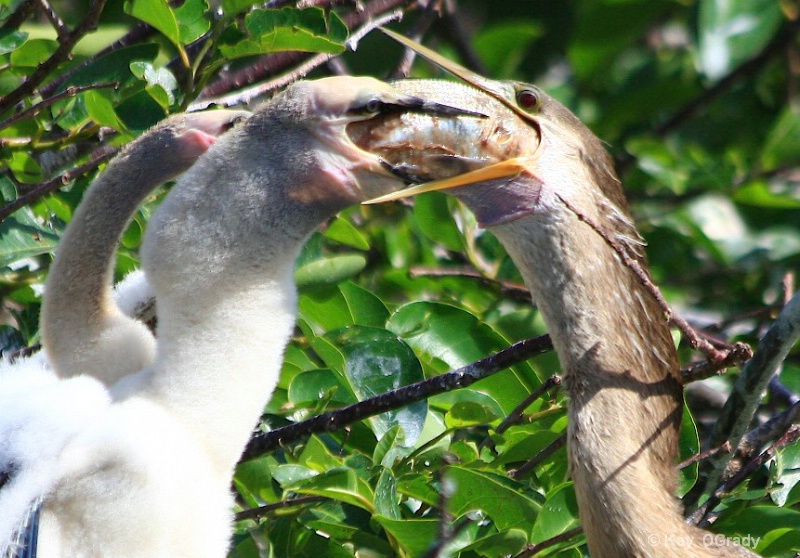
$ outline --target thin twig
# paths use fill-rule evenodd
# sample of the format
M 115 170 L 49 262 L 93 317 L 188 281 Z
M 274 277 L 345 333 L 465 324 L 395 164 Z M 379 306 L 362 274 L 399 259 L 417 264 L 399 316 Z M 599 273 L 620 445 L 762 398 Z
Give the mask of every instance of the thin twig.
M 97 150 L 100 154 L 95 156 L 92 160 L 84 164 L 74 168 L 51 180 L 36 186 L 29 192 L 18 197 L 1 208 L 0 209 L 0 222 L 2 221 L 19 209 L 38 200 L 42 197 L 51 193 L 75 179 L 88 173 L 94 170 L 103 163 L 109 160 L 116 154 L 118 150 L 113 148 L 105 147 Z
M 769 448 L 750 461 L 733 476 L 716 488 L 706 502 L 692 513 L 686 521 L 704 527 L 708 524 L 708 514 L 720 503 L 722 496 L 729 493 L 743 482 L 759 468 L 773 458 L 778 450 L 793 444 L 800 440 L 800 425 L 794 425 L 786 433 Z
M 544 541 L 533 545 L 528 545 L 521 553 L 513 558 L 529 558 L 542 551 L 555 545 L 569 540 L 577 536 L 583 532 L 582 527 L 576 527 Z
M 751 347 L 743 343 L 735 343 L 722 361 L 718 361 L 711 359 L 691 364 L 686 367 L 681 369 L 681 380 L 682 384 L 686 385 L 693 382 L 709 378 L 716 375 L 728 368 L 739 366 L 752 358 L 753 354 Z
M 16 113 L 4 121 L 0 123 L 0 130 L 5 129 L 19 121 L 29 118 L 37 114 L 42 110 L 66 98 L 73 97 L 83 92 L 90 90 L 108 88 L 116 88 L 119 84 L 111 82 L 81 86 L 70 86 L 60 93 L 47 98 L 24 110 Z
M 41 9 L 56 31 L 59 42 L 68 40 L 69 30 L 63 21 L 56 12 L 48 0 L 38 0 Z
M 783 309 L 773 324 L 758 344 L 753 358 L 745 364 L 728 400 L 723 408 L 707 443 L 708 447 L 718 446 L 729 440 L 733 447 L 738 447 L 755 414 L 769 381 L 778 369 L 800 336 L 800 293 L 797 293 Z M 697 484 L 687 497 L 690 506 L 696 505 L 703 493 L 707 492 L 717 485 L 731 457 L 726 454 L 719 454 L 701 464 Z
M 561 385 L 562 381 L 561 376 L 555 374 L 551 376 L 530 394 L 518 405 L 508 415 L 495 430 L 496 435 L 502 434 L 512 426 L 521 422 L 525 414 L 525 411 L 533 402 L 552 389 Z M 486 446 L 491 442 L 491 437 L 487 436 L 479 446 L 479 450 Z
M 292 498 L 275 503 L 241 511 L 235 514 L 234 520 L 239 521 L 251 519 L 257 519 L 274 511 L 290 507 L 299 506 L 326 500 L 326 497 L 311 495 L 309 496 L 303 496 Z
M 726 442 L 718 447 L 697 453 L 676 465 L 675 469 L 679 471 L 701 461 L 709 458 L 721 452 L 731 453 L 732 448 L 729 442 Z
M 518 480 L 524 477 L 537 466 L 559 449 L 566 446 L 567 438 L 566 434 L 562 434 L 533 457 L 517 469 L 509 471 L 509 476 L 514 479 Z
M 96 29 L 102 12 L 107 0 L 93 0 L 88 8 L 86 17 L 80 25 L 63 39 L 59 41 L 59 45 L 55 52 L 45 61 L 15 89 L 0 99 L 0 111 L 7 109 L 23 99 L 31 95 L 34 91 L 51 73 L 59 65 L 68 59 L 75 44 L 87 33 Z
M 742 79 L 756 74 L 766 68 L 769 60 L 783 52 L 792 42 L 800 27 L 800 20 L 793 20 L 788 22 L 784 30 L 776 35 L 762 50 L 758 55 L 735 68 L 727 75 L 711 87 L 685 105 L 670 118 L 654 128 L 652 133 L 657 136 L 667 136 L 682 126 L 704 110 Z M 616 166 L 620 174 L 624 173 L 635 160 L 633 155 L 626 153 L 617 159 Z
M 199 97 L 190 108 L 190 110 L 201 110 L 213 104 L 232 106 L 288 84 L 328 61 L 333 55 L 316 55 L 309 57 L 308 53 L 290 51 L 292 52 L 278 52 L 269 54 L 226 77 L 219 78 L 206 86 Z M 414 4 L 416 0 L 374 0 L 359 10 L 347 14 L 343 17 L 349 30 L 365 23 L 369 27 L 369 22 L 388 11 L 393 10 L 404 4 Z M 241 101 L 236 94 L 225 95 L 233 89 L 261 81 L 262 79 L 282 73 L 296 64 L 300 64 L 299 68 L 288 71 L 289 80 L 285 75 L 270 82 L 253 87 L 247 91 L 263 89 L 261 93 L 248 94 Z
M 640 282 L 656 301 L 672 322 L 686 337 L 691 347 L 702 352 L 715 361 L 723 362 L 736 345 L 730 347 L 728 351 L 720 351 L 704 338 L 684 319 L 675 313 L 647 272 L 635 259 L 631 258 L 623 246 L 618 242 L 598 223 L 583 213 L 564 197 L 557 193 L 555 194 L 567 208 L 574 213 L 579 220 L 584 222 L 598 234 L 617 254 L 625 265 L 636 275 Z M 746 350 L 746 346 L 742 345 L 738 350 Z
M 53 80 L 42 86 L 39 91 L 42 97 L 48 97 L 54 94 L 79 71 L 93 64 L 98 60 L 116 51 L 131 45 L 141 42 L 155 34 L 155 30 L 151 27 L 143 22 L 139 22 L 133 26 L 133 28 L 122 37 L 97 53 L 76 65 L 71 67 Z
M 412 267 L 409 271 L 410 278 L 427 277 L 464 277 L 477 279 L 488 285 L 496 285 L 500 290 L 503 295 L 514 300 L 522 302 L 533 302 L 529 290 L 522 284 L 492 278 L 474 269 L 439 269 L 423 267 Z
M 16 10 L 4 23 L 0 28 L 0 32 L 14 31 L 18 30 L 20 26 L 36 9 L 36 0 L 25 0 Z
M 250 441 L 243 455 L 242 460 L 254 459 L 278 448 L 283 444 L 295 441 L 317 433 L 335 431 L 347 425 L 372 416 L 426 399 L 432 396 L 468 386 L 480 380 L 525 360 L 553 349 L 549 336 L 544 335 L 539 337 L 518 342 L 506 349 L 454 371 L 403 387 L 337 410 L 328 412 L 308 420 L 279 428 L 273 431 L 255 435 Z
M 233 94 L 215 98 L 204 98 L 193 103 L 188 110 L 192 111 L 203 110 L 214 104 L 227 107 L 249 102 L 258 97 L 267 93 L 281 88 L 303 77 L 316 68 L 338 55 L 326 53 L 321 53 L 312 57 L 293 70 L 279 77 L 243 90 L 238 91 Z M 347 42 L 349 50 L 355 50 L 359 41 L 370 32 L 376 28 L 402 17 L 402 11 L 396 10 L 373 21 L 369 21 L 351 35 Z

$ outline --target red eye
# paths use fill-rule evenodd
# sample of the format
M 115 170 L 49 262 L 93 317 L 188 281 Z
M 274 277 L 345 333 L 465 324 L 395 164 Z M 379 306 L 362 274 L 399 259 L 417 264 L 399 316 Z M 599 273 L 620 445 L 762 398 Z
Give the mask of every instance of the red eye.
M 517 101 L 520 107 L 526 110 L 531 110 L 537 107 L 538 103 L 538 98 L 536 94 L 531 90 L 522 90 L 517 93 Z

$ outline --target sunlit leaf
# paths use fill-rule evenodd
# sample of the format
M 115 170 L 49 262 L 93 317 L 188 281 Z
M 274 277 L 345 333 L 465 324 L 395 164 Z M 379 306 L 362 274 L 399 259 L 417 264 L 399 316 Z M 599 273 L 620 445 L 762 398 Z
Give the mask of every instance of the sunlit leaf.
M 445 469 L 443 473 L 449 481 L 454 483 L 455 490 L 447 505 L 456 518 L 471 511 L 480 510 L 492 518 L 500 530 L 518 528 L 530 533 L 540 509 L 540 505 L 525 495 L 521 494 L 504 476 L 453 466 Z
M 771 38 L 783 19 L 779 4 L 773 0 L 700 0 L 698 13 L 699 59 L 702 69 L 709 78 L 716 81 L 722 77 L 738 64 L 755 56 Z
M 288 8 L 278 10 L 271 9 L 251 11 L 245 18 L 249 38 L 232 45 L 220 45 L 220 51 L 225 57 L 230 59 L 246 56 L 282 51 L 324 52 L 337 54 L 344 51 L 344 42 L 347 37 L 347 27 L 335 12 L 326 13 L 320 8 L 309 8 L 300 10 Z
M 534 525 L 531 539 L 535 542 L 540 542 L 556 536 L 579 525 L 578 508 L 575 492 L 572 483 L 566 483 L 555 488 L 549 492 Z
M 13 51 L 23 44 L 29 35 L 21 31 L 10 29 L 2 29 L 0 32 L 0 55 L 9 53 Z
M 344 373 L 359 400 L 364 400 L 386 392 L 424 379 L 421 367 L 416 357 L 407 345 L 392 334 L 383 329 L 362 327 L 353 327 L 327 336 L 330 342 L 339 348 L 344 359 Z M 427 405 L 425 401 L 416 403 L 372 417 L 370 421 L 379 440 L 395 425 L 400 425 L 404 432 L 404 446 L 409 447 L 413 446 L 421 434 L 427 411 Z
M 174 14 L 178 24 L 180 41 L 186 45 L 190 44 L 206 33 L 210 27 L 210 23 L 206 16 L 208 7 L 205 0 L 186 0 L 182 5 L 175 10 Z
M 51 230 L 43 226 L 37 221 L 28 208 L 23 208 L 0 222 L 0 267 L 31 257 L 53 252 L 59 238 Z
M 180 45 L 180 31 L 175 14 L 169 4 L 166 0 L 126 0 L 125 5 L 125 9 L 126 13 L 150 25 L 159 31 L 170 40 L 174 45 Z
M 28 39 L 25 43 L 14 50 L 11 54 L 10 60 L 12 65 L 20 67 L 26 67 L 35 68 L 45 61 L 56 51 L 58 44 L 56 41 L 45 39 Z

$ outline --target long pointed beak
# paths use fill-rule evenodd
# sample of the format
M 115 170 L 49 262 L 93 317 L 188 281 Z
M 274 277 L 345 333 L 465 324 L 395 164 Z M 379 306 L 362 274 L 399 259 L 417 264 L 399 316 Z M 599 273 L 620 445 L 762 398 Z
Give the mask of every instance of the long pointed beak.
M 407 96 L 399 99 L 382 107 L 381 113 L 402 112 L 416 112 L 435 115 L 446 116 L 467 116 L 481 118 L 488 118 L 488 116 L 479 112 L 469 110 L 455 107 L 413 96 Z
M 362 202 L 362 205 L 377 204 L 401 199 L 432 191 L 438 191 L 460 187 L 496 179 L 516 177 L 524 172 L 530 172 L 533 157 L 528 156 L 510 159 L 472 171 L 448 178 L 425 183 L 414 186 Z
M 531 116 L 506 97 L 497 83 L 471 71 L 428 48 L 402 35 L 383 27 L 379 27 L 380 31 L 421 56 L 467 83 L 486 93 L 506 106 L 526 120 L 531 120 Z

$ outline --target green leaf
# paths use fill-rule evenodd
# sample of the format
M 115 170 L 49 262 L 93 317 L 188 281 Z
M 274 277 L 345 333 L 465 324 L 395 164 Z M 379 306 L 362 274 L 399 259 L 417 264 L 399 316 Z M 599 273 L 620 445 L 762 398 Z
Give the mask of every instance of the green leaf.
M 346 386 L 342 385 L 339 375 L 328 369 L 320 369 L 300 373 L 296 375 L 290 384 L 288 392 L 289 401 L 297 405 L 305 405 L 312 404 L 322 401 L 332 401 L 344 405 L 357 402 Z
M 740 204 L 748 205 L 756 207 L 780 209 L 796 209 L 800 208 L 800 200 L 790 194 L 783 194 L 770 191 L 770 185 L 765 181 L 760 180 L 748 183 L 737 189 L 733 196 L 734 201 Z
M 502 556 L 515 556 L 521 552 L 525 547 L 528 541 L 528 537 L 524 531 L 520 529 L 509 529 L 509 530 L 498 533 L 482 538 L 467 546 L 461 549 L 461 553 L 474 552 L 483 557 L 490 558 L 496 558 Z
M 431 365 L 439 373 L 462 367 L 508 346 L 508 341 L 467 311 L 448 305 L 430 302 L 414 302 L 401 307 L 390 317 L 387 328 L 405 340 L 415 351 L 424 363 Z M 437 404 L 453 404 L 458 401 L 470 400 L 482 405 L 489 405 L 493 414 L 502 415 L 509 414 L 526 395 L 540 383 L 528 363 L 523 363 L 484 379 L 465 392 L 443 394 L 434 398 Z
M 35 68 L 44 62 L 55 52 L 58 47 L 58 42 L 47 39 L 30 39 L 11 53 L 10 61 L 13 66 Z
M 22 208 L 5 219 L 0 224 L 0 268 L 23 259 L 53 252 L 58 242 L 58 237 L 49 229 L 43 226 L 38 222 L 29 208 Z
M 92 90 L 84 93 L 85 107 L 90 118 L 98 124 L 112 128 L 116 130 L 124 130 L 124 126 L 115 112 L 114 104 L 100 91 Z
M 560 485 L 548 492 L 545 502 L 542 506 L 533 528 L 531 540 L 538 543 L 556 536 L 579 525 L 578 508 L 574 487 L 571 482 Z
M 148 43 L 121 48 L 92 61 L 87 67 L 77 69 L 74 74 L 70 74 L 68 79 L 61 90 L 70 85 L 86 85 L 106 82 L 111 83 L 115 82 L 124 86 L 134 81 L 134 77 L 130 70 L 131 64 L 136 61 L 147 61 L 152 62 L 158 54 L 159 48 L 156 43 Z
M 167 0 L 127 0 L 125 4 L 125 12 L 133 17 L 150 25 L 159 31 L 173 43 L 177 46 L 181 46 L 180 35 L 180 31 L 176 17 Z
M 210 23 L 206 16 L 208 6 L 204 0 L 186 0 L 183 4 L 175 10 L 174 14 L 178 23 L 180 40 L 182 44 L 187 45 L 195 41 L 205 34 L 210 29 Z
M 231 17 L 262 2 L 256 0 L 222 0 L 222 8 L 223 12 L 227 17 Z
M 542 36 L 543 32 L 543 26 L 534 20 L 513 19 L 481 27 L 474 41 L 474 46 L 488 70 L 490 75 L 496 78 L 510 78 L 514 76 L 529 50 L 534 40 Z
M 722 512 L 719 519 L 714 524 L 714 531 L 725 534 L 742 546 L 762 553 L 766 544 L 779 546 L 783 549 L 788 550 L 785 544 L 795 545 L 793 550 L 800 548 L 800 533 L 796 530 L 800 522 L 800 511 L 764 505 L 757 505 L 730 513 Z M 787 533 L 792 536 L 786 537 Z
M 280 495 L 273 490 L 272 476 L 271 472 L 272 468 L 276 467 L 277 463 L 272 456 L 268 456 L 246 461 L 238 464 L 234 479 L 237 489 L 240 493 L 250 493 L 258 497 L 261 501 L 276 502 L 280 500 Z
M 459 401 L 452 406 L 445 415 L 446 425 L 450 428 L 462 428 L 472 426 L 487 424 L 499 418 L 491 409 L 486 406 L 470 401 Z
M 337 286 L 324 289 L 315 289 L 301 294 L 299 301 L 300 314 L 303 318 L 322 331 L 330 331 L 353 325 L 383 327 L 388 316 L 388 311 L 385 306 L 375 295 L 363 288 L 351 282 L 345 282 Z
M 788 106 L 777 119 L 769 133 L 761 155 L 761 164 L 767 170 L 775 169 L 784 166 L 794 165 L 800 163 L 800 110 Z
M 375 490 L 375 513 L 395 520 L 400 520 L 402 516 L 399 505 L 399 498 L 397 492 L 396 480 L 390 469 L 384 467 L 381 471 Z
M 249 38 L 232 45 L 220 45 L 220 51 L 227 59 L 283 51 L 316 52 L 338 54 L 344 51 L 344 43 L 348 34 L 346 25 L 335 12 L 329 12 L 326 17 L 325 11 L 319 8 L 311 8 L 299 10 L 291 8 L 284 8 L 279 10 L 269 9 L 252 11 L 245 17 L 246 27 Z
M 34 157 L 29 153 L 15 150 L 7 161 L 8 167 L 12 172 L 17 181 L 24 183 L 35 183 L 39 182 L 43 179 L 41 167 Z
M 2 29 L 0 32 L 0 55 L 9 53 L 20 47 L 26 40 L 28 36 L 28 33 L 12 29 Z
M 414 205 L 414 218 L 421 231 L 429 238 L 450 250 L 457 251 L 463 250 L 464 246 L 463 238 L 448 207 L 448 197 L 438 193 L 423 194 L 416 197 Z
M 339 243 L 352 247 L 356 249 L 366 251 L 371 247 L 365 235 L 361 232 L 348 220 L 341 217 L 337 217 L 324 232 L 324 236 Z
M 683 461 L 696 455 L 700 450 L 700 444 L 696 426 L 694 419 L 689 410 L 689 406 L 684 403 L 679 442 L 680 454 L 680 460 Z M 678 496 L 681 497 L 687 493 L 695 483 L 697 479 L 698 464 L 694 464 L 679 471 L 679 479 Z
M 294 276 L 296 285 L 300 289 L 322 285 L 330 285 L 338 283 L 361 272 L 366 265 L 366 257 L 360 254 L 346 254 L 348 255 L 331 256 L 311 261 L 302 265 L 296 269 Z
M 699 41 L 698 56 L 701 67 L 707 77 L 714 81 L 719 80 L 741 63 L 755 56 L 775 34 L 783 19 L 779 3 L 773 0 L 699 0 L 698 29 Z
M 356 475 L 355 470 L 348 468 L 335 468 L 295 484 L 292 489 L 299 493 L 318 495 L 359 507 L 371 513 L 374 511 L 373 502 L 374 494 L 368 483 Z
M 471 511 L 480 510 L 490 516 L 497 527 L 501 531 L 513 528 L 517 528 L 529 533 L 535 523 L 540 507 L 536 502 L 520 492 L 507 477 L 456 466 L 448 466 L 443 471 L 443 476 L 455 484 L 455 490 L 448 502 L 448 508 L 458 518 Z
M 425 519 L 397 519 L 376 515 L 372 518 L 395 538 L 409 556 L 424 556 L 426 552 L 438 536 L 439 526 L 439 521 L 434 519 L 429 520 Z
M 131 64 L 131 71 L 137 77 L 146 81 L 147 85 L 147 90 L 151 95 L 162 107 L 167 108 L 174 104 L 176 100 L 175 93 L 179 91 L 179 87 L 176 77 L 165 67 L 157 68 L 150 63 L 145 61 L 136 61 Z
M 338 347 L 344 359 L 344 374 L 348 381 L 351 389 L 361 401 L 389 391 L 424 379 L 421 366 L 413 352 L 405 343 L 384 329 L 363 327 L 353 327 L 326 336 L 330 343 Z M 369 419 L 376 436 L 380 440 L 394 425 L 400 425 L 404 432 L 404 447 L 413 447 L 420 435 L 424 425 L 427 412 L 427 403 L 422 401 L 394 410 L 383 413 Z

